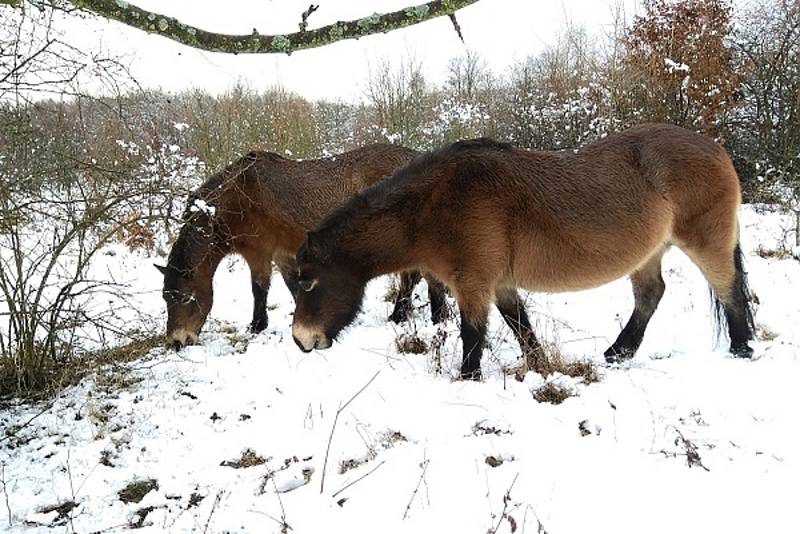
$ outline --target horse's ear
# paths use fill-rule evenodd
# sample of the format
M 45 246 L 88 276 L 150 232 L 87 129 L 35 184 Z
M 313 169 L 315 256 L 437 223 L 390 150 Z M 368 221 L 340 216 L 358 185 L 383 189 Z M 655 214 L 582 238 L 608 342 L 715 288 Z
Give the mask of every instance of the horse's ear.
M 159 270 L 162 274 L 166 276 L 168 269 L 166 266 L 159 265 L 154 263 L 154 267 Z

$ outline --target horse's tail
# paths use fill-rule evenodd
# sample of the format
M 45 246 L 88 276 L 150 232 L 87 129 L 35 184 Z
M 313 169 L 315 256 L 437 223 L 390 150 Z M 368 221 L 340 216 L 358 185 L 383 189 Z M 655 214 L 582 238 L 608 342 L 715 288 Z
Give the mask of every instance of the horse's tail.
M 755 328 L 755 324 L 752 303 L 753 298 L 749 286 L 746 272 L 744 268 L 744 260 L 740 242 L 737 241 L 733 254 L 734 269 L 735 273 L 729 297 L 728 307 L 743 315 L 744 322 L 749 331 L 748 340 L 752 338 Z M 729 328 L 728 319 L 726 312 L 726 305 L 712 288 L 710 288 L 712 303 L 713 317 L 717 339 L 721 337 L 723 331 Z

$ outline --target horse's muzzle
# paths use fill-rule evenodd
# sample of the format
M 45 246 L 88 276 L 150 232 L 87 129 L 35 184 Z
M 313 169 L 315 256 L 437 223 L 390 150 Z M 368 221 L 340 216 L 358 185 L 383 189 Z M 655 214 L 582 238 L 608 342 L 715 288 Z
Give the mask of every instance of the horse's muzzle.
M 315 349 L 328 349 L 332 344 L 332 340 L 322 332 L 312 330 L 298 324 L 294 324 L 292 330 L 293 339 L 297 346 L 304 352 L 309 352 Z
M 186 346 L 198 344 L 198 335 L 185 329 L 179 329 L 166 336 L 166 346 L 173 350 L 178 351 Z

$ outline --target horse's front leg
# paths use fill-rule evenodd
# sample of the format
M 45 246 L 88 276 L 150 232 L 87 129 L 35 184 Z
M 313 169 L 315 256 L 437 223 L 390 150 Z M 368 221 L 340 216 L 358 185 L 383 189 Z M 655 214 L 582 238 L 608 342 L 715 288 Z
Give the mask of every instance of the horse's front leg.
M 461 371 L 461 378 L 467 380 L 481 380 L 481 357 L 486 338 L 488 315 L 488 304 L 478 307 L 460 308 L 461 326 L 461 335 L 463 346 L 463 355 Z
M 267 306 L 267 300 L 270 287 L 272 270 L 271 251 L 266 250 L 253 246 L 248 247 L 241 247 L 239 252 L 248 264 L 251 276 L 251 287 L 253 298 L 253 313 L 250 328 L 252 332 L 258 333 L 266 329 L 268 325 Z
M 287 288 L 291 294 L 292 298 L 296 300 L 296 296 L 298 287 L 297 276 L 296 269 L 297 271 L 296 261 L 293 255 L 282 254 L 276 254 L 273 259 L 282 277 Z
M 388 319 L 397 324 L 407 321 L 413 306 L 413 291 L 415 287 L 421 279 L 421 275 L 419 271 L 416 270 L 412 271 L 405 271 L 400 274 L 400 282 L 398 287 L 393 310 Z

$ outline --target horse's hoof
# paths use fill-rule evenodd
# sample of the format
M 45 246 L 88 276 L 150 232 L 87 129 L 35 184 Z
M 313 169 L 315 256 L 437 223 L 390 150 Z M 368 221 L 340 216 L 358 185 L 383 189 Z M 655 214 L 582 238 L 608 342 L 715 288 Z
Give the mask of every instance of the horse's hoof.
M 629 349 L 630 348 L 616 347 L 612 346 L 604 352 L 605 359 L 607 363 L 619 363 L 630 359 L 635 355 L 635 350 Z
M 460 375 L 460 379 L 462 380 L 481 381 L 482 377 L 481 370 L 480 369 L 472 371 L 462 371 Z
M 753 349 L 746 343 L 741 343 L 743 344 L 732 345 L 730 349 L 730 353 L 734 356 L 740 358 L 748 358 L 748 359 L 753 357 Z
M 260 320 L 252 322 L 249 328 L 251 332 L 256 334 L 261 332 L 265 330 L 268 326 L 268 320 Z

